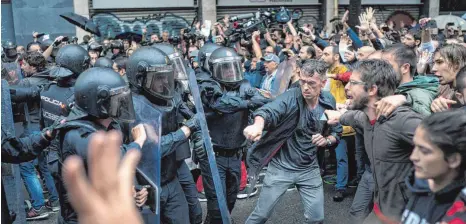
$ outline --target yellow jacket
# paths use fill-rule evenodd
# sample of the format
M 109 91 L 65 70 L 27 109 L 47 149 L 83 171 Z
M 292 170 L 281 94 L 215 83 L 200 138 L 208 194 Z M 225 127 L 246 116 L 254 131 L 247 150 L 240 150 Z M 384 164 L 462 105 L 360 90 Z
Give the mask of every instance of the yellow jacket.
M 344 104 L 347 99 L 347 97 L 345 91 L 345 87 L 343 83 L 340 80 L 330 79 L 330 93 L 332 94 L 336 101 L 336 103 L 339 103 Z M 346 66 L 342 65 L 339 65 L 333 69 L 328 71 L 328 73 L 333 74 L 342 74 L 346 72 L 348 70 Z M 345 136 L 350 136 L 355 134 L 355 132 L 353 128 L 349 126 L 343 126 L 343 131 L 342 135 Z

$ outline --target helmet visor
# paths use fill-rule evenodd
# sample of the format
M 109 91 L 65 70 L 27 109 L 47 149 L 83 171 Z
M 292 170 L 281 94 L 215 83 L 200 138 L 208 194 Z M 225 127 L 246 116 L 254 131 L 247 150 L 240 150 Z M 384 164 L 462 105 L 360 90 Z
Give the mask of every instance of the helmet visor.
M 234 61 L 226 61 L 215 63 L 213 65 L 213 69 L 212 74 L 213 78 L 214 78 L 222 82 L 231 83 L 237 82 L 243 80 L 243 73 L 241 67 L 241 62 L 236 60 Z
M 171 57 L 170 58 L 174 64 L 174 75 L 176 80 L 187 80 L 188 78 L 187 76 L 185 64 L 183 63 L 183 59 L 176 54 Z
M 130 89 L 127 87 L 121 87 L 119 88 L 115 88 L 109 91 L 111 95 L 110 100 L 110 105 L 108 115 L 113 118 L 117 119 L 121 121 L 130 123 L 135 121 L 135 113 Z
M 145 80 L 144 85 L 144 89 L 153 95 L 158 96 L 165 99 L 171 99 L 174 94 L 174 71 L 172 66 L 160 66 L 158 67 L 152 67 L 148 69 Z

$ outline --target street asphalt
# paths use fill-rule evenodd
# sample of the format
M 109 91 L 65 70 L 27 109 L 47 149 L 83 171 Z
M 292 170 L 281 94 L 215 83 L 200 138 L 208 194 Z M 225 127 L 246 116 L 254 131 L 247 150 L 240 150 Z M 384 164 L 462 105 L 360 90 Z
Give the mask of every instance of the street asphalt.
M 286 192 L 282 199 L 276 206 L 272 216 L 267 223 L 270 224 L 296 224 L 303 223 L 304 219 L 303 206 L 297 189 L 292 191 Z M 344 199 L 342 202 L 334 202 L 332 198 L 334 194 L 334 187 L 331 185 L 324 184 L 325 203 L 324 207 L 325 215 L 325 224 L 342 224 L 349 223 L 349 208 L 351 205 L 353 197 L 352 194 Z M 249 215 L 254 209 L 259 193 L 257 195 L 249 199 L 238 200 L 233 211 L 232 216 L 236 224 L 244 223 Z M 57 214 L 55 213 L 50 216 L 47 220 L 28 222 L 34 224 L 57 224 Z M 204 215 L 206 214 L 206 202 L 201 202 Z M 349 191 L 353 192 L 355 189 L 350 188 Z

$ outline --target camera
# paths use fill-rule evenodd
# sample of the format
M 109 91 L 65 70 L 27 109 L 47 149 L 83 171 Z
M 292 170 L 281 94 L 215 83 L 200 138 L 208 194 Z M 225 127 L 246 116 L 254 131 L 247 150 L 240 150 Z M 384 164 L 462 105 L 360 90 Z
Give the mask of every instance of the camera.
M 172 44 L 175 45 L 179 44 L 181 40 L 180 37 L 176 36 L 177 37 L 169 37 L 168 41 Z
M 124 47 L 123 42 L 120 40 L 113 40 L 110 44 L 110 49 L 123 49 Z

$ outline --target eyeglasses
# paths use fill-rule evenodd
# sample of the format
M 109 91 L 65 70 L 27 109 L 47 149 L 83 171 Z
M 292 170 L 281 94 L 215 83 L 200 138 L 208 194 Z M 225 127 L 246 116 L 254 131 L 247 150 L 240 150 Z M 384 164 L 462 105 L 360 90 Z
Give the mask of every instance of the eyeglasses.
M 273 54 L 275 52 L 265 51 L 266 54 Z
M 351 80 L 350 79 L 348 83 L 352 86 L 355 85 L 364 85 L 367 83 L 358 81 Z

